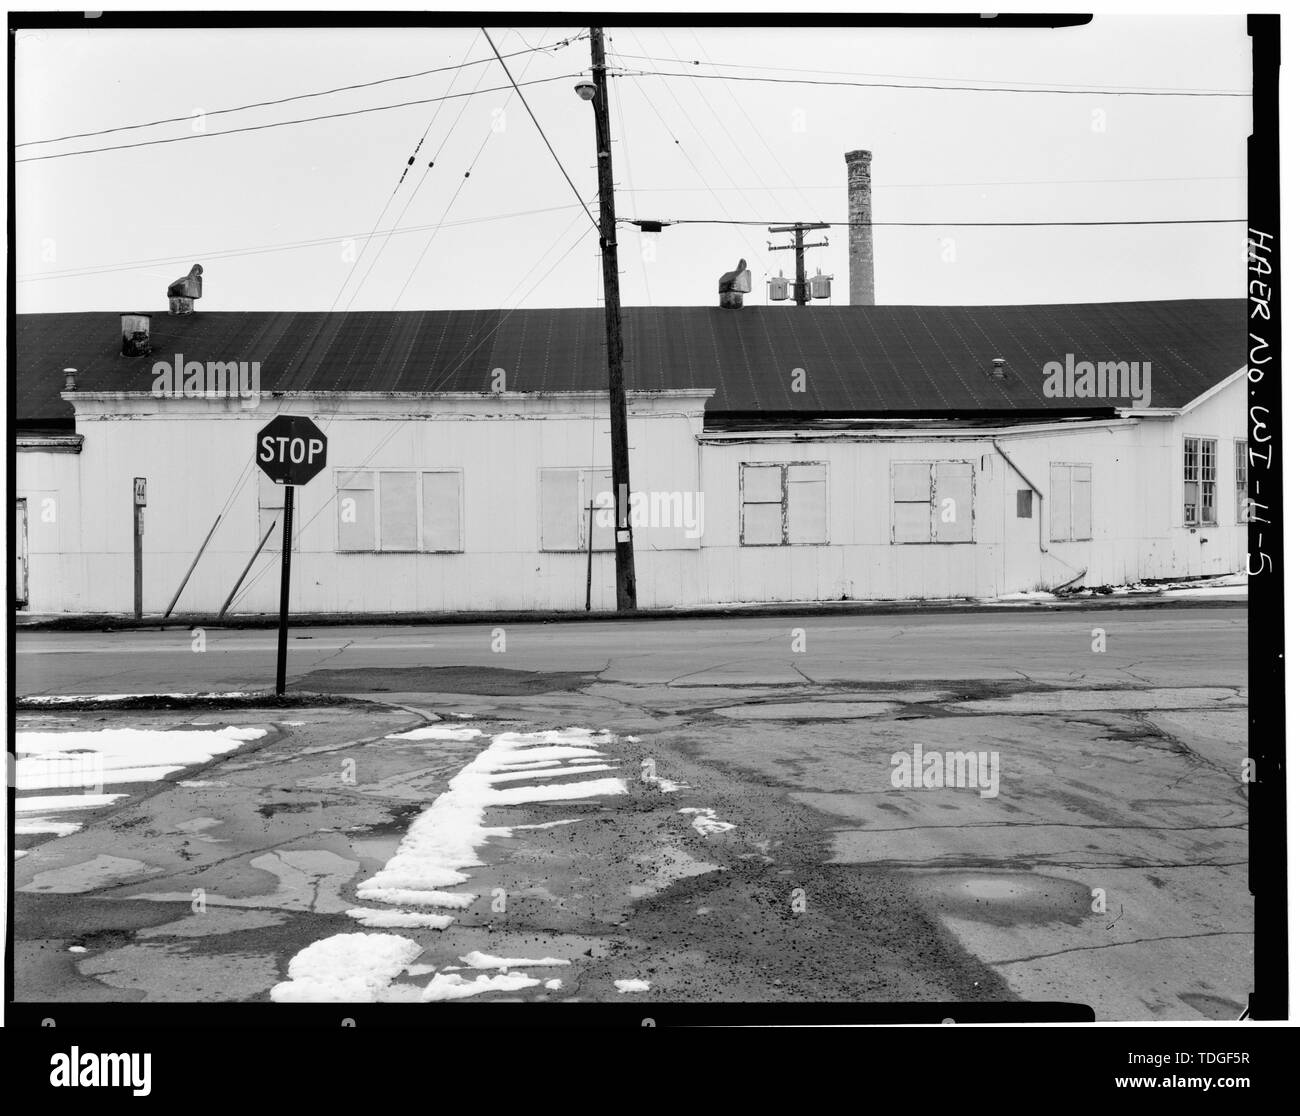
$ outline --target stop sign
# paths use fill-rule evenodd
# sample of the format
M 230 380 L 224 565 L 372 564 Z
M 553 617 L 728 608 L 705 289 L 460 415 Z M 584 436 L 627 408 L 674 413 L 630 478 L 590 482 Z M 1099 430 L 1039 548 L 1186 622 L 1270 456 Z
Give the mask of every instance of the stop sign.
M 257 434 L 256 459 L 259 466 L 275 483 L 295 486 L 305 485 L 326 466 L 326 437 L 311 419 L 300 416 L 279 415 L 268 424 Z

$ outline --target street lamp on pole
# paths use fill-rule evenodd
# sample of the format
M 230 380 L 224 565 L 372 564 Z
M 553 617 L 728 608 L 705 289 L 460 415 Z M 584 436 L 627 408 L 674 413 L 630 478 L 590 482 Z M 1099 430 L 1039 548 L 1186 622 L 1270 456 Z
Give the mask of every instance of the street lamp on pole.
M 604 288 L 611 429 L 611 465 L 616 505 L 615 552 L 616 606 L 619 611 L 633 611 L 637 607 L 635 570 L 631 523 L 628 513 L 630 488 L 626 398 L 623 379 L 623 351 L 615 219 L 613 175 L 603 30 L 593 26 L 591 34 L 592 80 L 579 82 L 574 91 L 583 100 L 593 103 L 595 118 L 600 219 L 599 226 Z

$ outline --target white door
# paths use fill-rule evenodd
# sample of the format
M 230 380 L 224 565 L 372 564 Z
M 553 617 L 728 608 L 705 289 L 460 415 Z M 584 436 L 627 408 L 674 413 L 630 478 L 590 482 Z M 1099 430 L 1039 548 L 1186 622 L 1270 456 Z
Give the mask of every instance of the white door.
M 15 534 L 15 554 L 16 568 L 15 587 L 16 605 L 25 607 L 28 599 L 27 576 L 28 564 L 27 541 L 27 499 L 18 499 L 16 509 Z

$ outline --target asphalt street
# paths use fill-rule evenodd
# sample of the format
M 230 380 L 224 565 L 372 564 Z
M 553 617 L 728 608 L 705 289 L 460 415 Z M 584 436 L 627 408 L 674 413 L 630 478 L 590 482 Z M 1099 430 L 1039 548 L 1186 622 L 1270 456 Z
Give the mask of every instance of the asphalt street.
M 1252 907 L 1246 879 L 1246 612 L 1244 607 L 827 617 L 293 630 L 288 667 L 292 689 L 357 697 L 342 706 L 149 712 L 25 709 L 19 732 L 258 725 L 266 735 L 207 763 L 124 791 L 69 836 L 20 836 L 15 907 L 19 1000 L 267 1000 L 347 935 L 382 932 L 404 937 L 414 959 L 375 998 L 784 1001 L 1061 1001 L 1090 1006 L 1101 1019 L 1227 1019 L 1239 1016 L 1252 982 Z M 16 679 L 19 695 L 266 690 L 274 668 L 275 631 L 215 630 L 105 633 L 19 632 Z M 380 905 L 358 916 L 363 881 L 391 871 L 402 844 L 491 753 L 547 731 L 599 733 L 593 752 L 494 775 L 519 792 L 485 808 L 488 830 L 444 928 Z M 482 958 L 517 959 L 509 975 Z M 546 801 L 541 786 L 572 790 Z
M 590 673 L 609 683 L 687 685 L 794 685 L 815 683 L 982 679 L 1104 684 L 1193 684 L 1246 685 L 1245 605 L 1238 608 L 1164 608 L 1149 610 L 1087 610 L 837 617 L 779 617 L 461 626 L 291 628 L 288 646 L 288 679 L 300 682 L 318 672 L 375 671 L 377 679 L 354 686 L 357 692 L 399 691 L 405 684 L 399 672 L 431 668 L 483 667 L 521 671 Z M 275 683 L 276 631 L 211 628 L 99 633 L 17 632 L 16 691 L 18 695 L 265 690 Z M 338 674 L 315 677 L 313 689 L 337 689 Z M 1105 652 L 1093 651 L 1097 628 L 1105 632 Z

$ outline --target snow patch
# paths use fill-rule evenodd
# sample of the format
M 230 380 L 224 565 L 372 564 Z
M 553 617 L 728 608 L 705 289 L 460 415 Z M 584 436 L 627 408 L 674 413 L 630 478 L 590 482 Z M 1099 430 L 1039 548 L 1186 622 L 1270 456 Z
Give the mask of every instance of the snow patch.
M 478 728 L 451 728 L 439 726 L 429 726 L 400 733 L 388 734 L 385 739 L 410 740 L 435 740 L 466 741 L 475 739 L 484 735 Z
M 392 981 L 423 952 L 423 947 L 413 940 L 398 935 L 353 933 L 335 935 L 313 943 L 298 953 L 288 964 L 288 980 L 277 984 L 269 991 L 274 1002 L 377 1002 Z
M 229 726 L 217 731 L 115 729 L 63 732 L 18 731 L 15 738 L 17 788 L 22 789 L 101 786 L 107 784 L 156 781 L 183 768 L 208 762 L 266 734 L 266 729 Z
M 705 808 L 688 808 L 681 808 L 678 812 L 692 816 L 692 827 L 703 836 L 723 832 L 736 828 L 734 824 L 718 820 L 715 811 Z
M 571 964 L 570 960 L 546 957 L 539 959 L 507 958 L 496 957 L 476 950 L 459 958 L 469 967 L 475 969 L 497 969 L 501 970 L 537 967 L 567 966 Z
M 540 980 L 519 972 L 491 975 L 481 974 L 473 980 L 467 980 L 456 973 L 444 973 L 434 976 L 421 997 L 426 1002 L 460 999 L 489 992 L 501 992 L 514 991 L 541 984 Z
M 369 928 L 381 929 L 416 928 L 441 930 L 454 921 L 453 916 L 418 912 L 394 911 L 366 908 L 351 908 L 346 911 L 347 915 Z
M 622 979 L 613 981 L 619 993 L 642 992 L 649 991 L 650 987 L 650 983 L 642 979 Z

